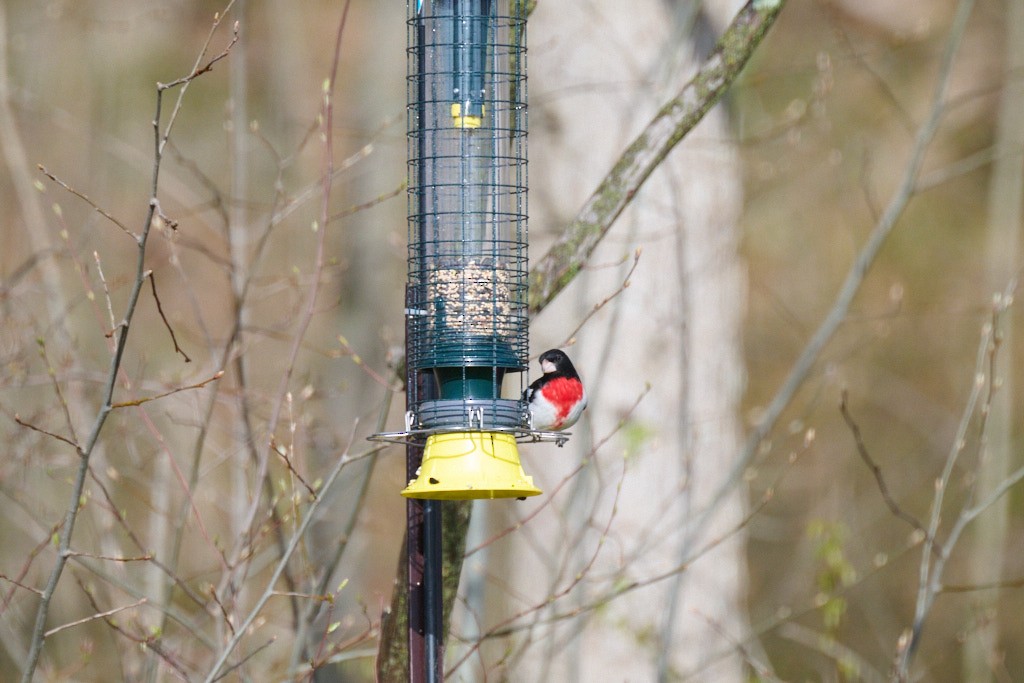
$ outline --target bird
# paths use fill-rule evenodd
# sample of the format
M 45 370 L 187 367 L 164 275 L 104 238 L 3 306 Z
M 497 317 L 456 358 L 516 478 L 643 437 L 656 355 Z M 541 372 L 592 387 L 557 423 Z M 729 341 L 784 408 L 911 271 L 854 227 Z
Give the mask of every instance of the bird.
M 532 429 L 539 431 L 560 431 L 572 426 L 577 422 L 587 405 L 587 396 L 581 380 L 574 366 L 566 354 L 558 349 L 551 349 L 540 355 L 539 360 L 543 375 L 532 383 L 523 393 L 523 400 L 528 403 Z

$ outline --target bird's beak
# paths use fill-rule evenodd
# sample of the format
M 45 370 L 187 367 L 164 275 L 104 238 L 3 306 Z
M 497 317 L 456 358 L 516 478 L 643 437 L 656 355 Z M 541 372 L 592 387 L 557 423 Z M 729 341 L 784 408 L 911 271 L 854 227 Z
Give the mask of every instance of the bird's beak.
M 543 373 L 546 374 L 554 373 L 556 371 L 555 364 L 550 361 L 541 361 L 541 368 Z

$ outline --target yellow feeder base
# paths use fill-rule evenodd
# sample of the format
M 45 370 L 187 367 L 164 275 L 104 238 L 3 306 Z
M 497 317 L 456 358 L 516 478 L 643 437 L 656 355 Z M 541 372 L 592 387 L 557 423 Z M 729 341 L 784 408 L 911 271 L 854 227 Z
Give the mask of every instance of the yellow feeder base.
M 532 477 L 526 475 L 521 465 L 514 435 L 496 432 L 457 432 L 431 435 L 426 441 L 422 463 L 417 475 L 401 493 L 408 498 L 452 500 L 510 498 L 519 498 L 538 495 L 543 492 L 534 486 Z

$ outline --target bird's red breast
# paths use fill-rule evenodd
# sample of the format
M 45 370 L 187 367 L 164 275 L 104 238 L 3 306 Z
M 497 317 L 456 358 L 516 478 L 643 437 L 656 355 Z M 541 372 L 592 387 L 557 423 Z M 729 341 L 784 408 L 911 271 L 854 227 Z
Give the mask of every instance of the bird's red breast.
M 577 406 L 583 397 L 583 385 L 578 379 L 559 377 L 546 382 L 539 392 L 556 410 L 556 424 L 561 424 L 569 414 L 572 409 Z

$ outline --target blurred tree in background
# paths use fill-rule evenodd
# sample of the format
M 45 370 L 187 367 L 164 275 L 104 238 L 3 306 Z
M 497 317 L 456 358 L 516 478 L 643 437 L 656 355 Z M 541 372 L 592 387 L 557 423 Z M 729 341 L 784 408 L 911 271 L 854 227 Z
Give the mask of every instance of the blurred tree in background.
M 1016 680 L 1024 677 L 1024 570 L 1020 438 L 1018 303 L 1024 123 L 1019 2 L 791 0 L 721 106 L 664 161 L 570 286 L 534 321 L 533 350 L 567 344 L 592 393 L 592 405 L 567 448 L 523 447 L 524 464 L 547 494 L 521 503 L 476 504 L 447 658 L 452 680 Z M 404 531 L 404 458 L 363 438 L 402 421 L 397 385 L 405 266 L 405 3 L 261 0 L 8 0 L 0 5 L 0 413 L 6 452 L 0 471 L 0 678 L 16 680 L 29 662 L 38 608 L 56 566 L 66 562 L 48 604 L 36 680 L 310 680 L 370 680 Z M 531 252 L 541 258 L 645 124 L 686 82 L 742 2 L 541 0 L 530 20 Z M 719 354 L 695 346 L 707 321 L 725 324 Z M 719 378 L 736 394 L 703 418 L 694 409 L 720 392 Z M 711 281 L 736 288 L 726 306 L 701 293 Z M 70 501 L 77 522 L 69 546 L 60 543 Z M 694 535 L 692 521 L 717 516 L 729 521 Z M 154 136 L 164 133 L 155 188 Z M 82 496 L 72 498 L 86 449 Z M 724 375 L 708 364 L 733 354 Z

